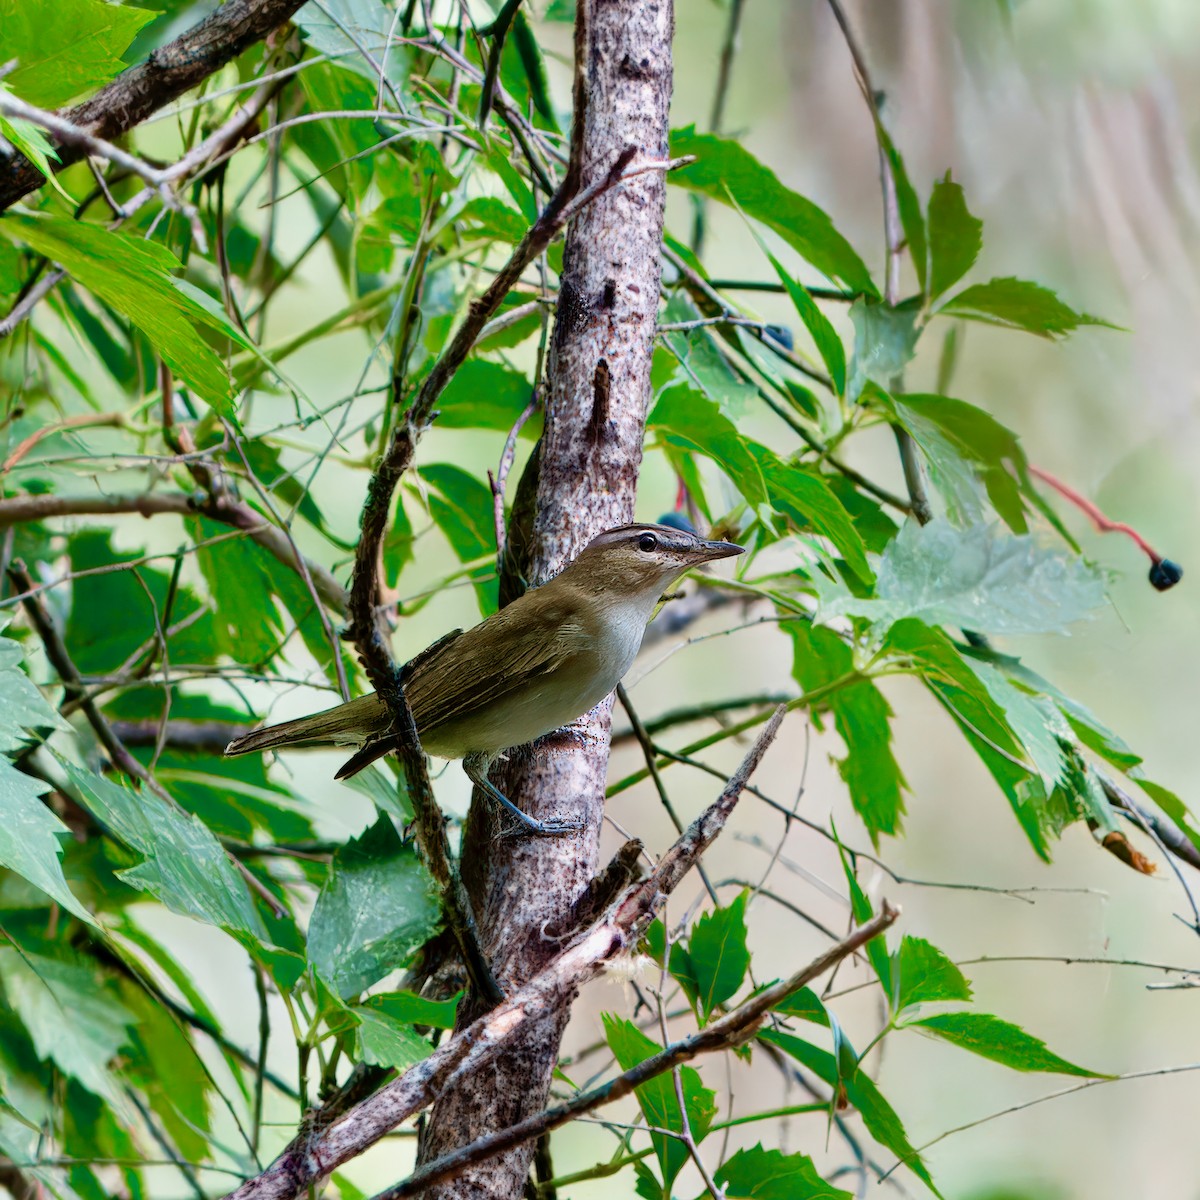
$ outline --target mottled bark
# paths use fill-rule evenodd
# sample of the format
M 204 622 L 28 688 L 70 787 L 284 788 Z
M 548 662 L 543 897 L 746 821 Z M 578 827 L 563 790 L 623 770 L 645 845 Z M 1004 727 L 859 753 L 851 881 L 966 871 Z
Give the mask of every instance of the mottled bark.
M 650 369 L 660 281 L 665 182 L 661 172 L 640 175 L 600 197 L 575 220 L 569 232 L 551 354 L 535 519 L 526 576 L 536 584 L 557 573 L 597 532 L 632 519 L 650 387 Z M 503 988 L 520 987 L 560 948 L 543 931 L 563 918 L 595 873 L 608 756 L 611 700 L 577 721 L 570 733 L 543 740 L 532 753 L 510 764 L 501 782 L 512 799 L 534 817 L 577 815 L 586 823 L 578 834 L 565 838 L 498 837 L 492 808 L 477 798 L 467 825 L 462 873 L 477 910 L 484 949 Z M 673 16 L 670 0 L 580 0 L 587 33 L 578 42 L 576 157 L 584 188 L 608 171 L 627 147 L 636 149 L 635 161 L 667 158 Z M 492 1070 L 457 1082 L 437 1102 L 420 1151 L 424 1162 L 542 1109 L 569 1011 L 569 1001 L 532 1024 Z M 522 1193 L 532 1149 L 526 1144 L 427 1193 L 439 1197 L 515 1197 Z M 470 1022 L 480 1010 L 468 1003 L 460 1020 Z

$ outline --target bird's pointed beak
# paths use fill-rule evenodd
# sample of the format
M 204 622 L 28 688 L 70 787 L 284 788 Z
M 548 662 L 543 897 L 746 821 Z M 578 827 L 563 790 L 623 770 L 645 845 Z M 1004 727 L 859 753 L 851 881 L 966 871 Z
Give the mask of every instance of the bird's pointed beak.
M 699 540 L 693 552 L 694 563 L 698 564 L 737 556 L 745 553 L 745 548 L 734 543 L 722 541 Z

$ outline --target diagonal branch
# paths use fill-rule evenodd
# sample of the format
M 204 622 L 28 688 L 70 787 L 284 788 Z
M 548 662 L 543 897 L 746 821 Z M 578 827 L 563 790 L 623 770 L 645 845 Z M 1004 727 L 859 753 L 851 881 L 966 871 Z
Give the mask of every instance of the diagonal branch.
M 722 829 L 750 776 L 777 734 L 785 713 L 778 709 L 719 798 L 691 824 L 647 879 L 630 884 L 591 928 L 504 1001 L 441 1044 L 432 1054 L 324 1128 L 297 1138 L 265 1171 L 230 1194 L 229 1200 L 290 1200 L 346 1162 L 364 1152 L 408 1118 L 430 1105 L 447 1087 L 496 1063 L 530 1026 L 571 1002 L 581 986 L 601 973 L 606 965 L 633 948 L 663 902 Z
M 488 1135 L 419 1168 L 403 1182 L 376 1195 L 372 1200 L 397 1200 L 416 1195 L 436 1183 L 457 1176 L 471 1166 L 538 1137 L 600 1107 L 630 1095 L 639 1086 L 660 1075 L 673 1070 L 701 1054 L 737 1047 L 753 1035 L 769 1011 L 890 927 L 899 916 L 899 910 L 885 903 L 880 913 L 787 979 L 776 983 L 696 1033 L 672 1043 L 610 1081 L 506 1129 Z
M 301 6 L 302 0 L 231 0 L 176 39 L 152 52 L 148 59 L 124 72 L 91 99 L 63 113 L 64 120 L 90 137 L 110 142 L 138 125 L 151 114 L 192 88 L 289 20 Z M 0 212 L 46 182 L 44 176 L 23 155 L 15 154 L 0 168 Z M 77 161 L 87 152 L 85 143 L 56 145 L 57 156 L 64 167 Z

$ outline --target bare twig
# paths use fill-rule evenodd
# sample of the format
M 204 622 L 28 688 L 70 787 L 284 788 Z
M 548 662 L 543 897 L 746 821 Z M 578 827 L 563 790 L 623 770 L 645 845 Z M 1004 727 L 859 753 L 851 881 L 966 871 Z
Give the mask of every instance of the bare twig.
M 154 51 L 147 60 L 124 72 L 91 99 L 63 114 L 63 119 L 90 136 L 110 142 L 141 123 L 147 116 L 183 94 L 285 23 L 301 5 L 302 0 L 230 0 L 179 37 Z M 13 155 L 0 170 L 0 211 L 43 184 L 44 176 L 22 155 Z M 63 145 L 57 152 L 63 167 L 77 161 L 83 151 L 80 147 Z
M 217 503 L 181 493 L 148 493 L 86 496 L 53 494 L 21 495 L 0 499 L 0 528 L 35 521 L 67 516 L 137 514 L 146 517 L 159 514 L 186 516 L 200 514 L 241 531 L 290 569 L 299 570 L 291 543 L 282 531 L 249 506 L 227 498 Z M 318 594 L 325 604 L 338 613 L 346 612 L 348 592 L 327 569 L 307 559 L 306 566 Z

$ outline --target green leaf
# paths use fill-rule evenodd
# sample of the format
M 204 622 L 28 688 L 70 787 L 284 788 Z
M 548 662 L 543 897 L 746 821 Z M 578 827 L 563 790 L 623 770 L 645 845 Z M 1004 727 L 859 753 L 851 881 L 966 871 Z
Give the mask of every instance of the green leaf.
M 20 98 L 40 108 L 54 109 L 109 82 L 129 65 L 121 58 L 140 29 L 154 18 L 154 13 L 137 7 L 111 4 L 100 0 L 0 0 L 0 61 L 18 60 L 18 67 L 4 80 Z
M 923 938 L 906 935 L 902 938 L 897 960 L 899 979 L 896 1006 L 897 1012 L 913 1004 L 949 1001 L 970 1001 L 972 993 L 970 985 L 957 966 L 939 949 Z
M 849 315 L 855 331 L 855 347 L 846 388 L 846 399 L 851 402 L 857 401 L 868 383 L 872 382 L 890 390 L 913 357 L 919 334 L 916 324 L 918 309 L 912 304 L 894 307 L 874 298 L 860 298 L 851 305 Z
M 837 761 L 838 769 L 849 790 L 852 802 L 875 844 L 881 834 L 897 834 L 905 808 L 903 798 L 906 782 L 891 750 L 890 707 L 878 688 L 866 679 L 834 691 L 823 704 L 827 706 L 848 752 L 845 758 Z M 793 676 L 806 692 L 845 676 L 853 667 L 851 648 L 829 629 L 796 622 L 788 627 L 793 639 Z
M 1008 535 L 992 525 L 975 525 L 960 530 L 940 518 L 923 525 L 910 519 L 885 550 L 878 567 L 875 595 L 871 600 L 844 595 L 821 609 L 821 619 L 852 614 L 886 625 L 913 616 L 930 625 L 948 625 L 985 634 L 1008 635 L 1060 632 L 1106 603 L 1104 577 L 1078 557 L 1042 544 L 1031 535 Z
M 494 502 L 491 490 L 476 476 L 456 466 L 448 464 L 433 464 L 419 469 L 420 478 L 433 490 L 428 493 L 427 500 L 432 517 L 447 539 L 460 562 L 471 563 L 481 559 L 489 559 L 474 572 L 476 593 L 482 614 L 486 616 L 497 611 L 498 584 L 491 561 L 496 553 Z
M 1108 322 L 1086 313 L 1077 312 L 1062 302 L 1053 291 L 1032 282 L 1011 277 L 1003 277 L 966 288 L 944 303 L 938 312 L 1021 330 L 1051 339 L 1065 336 L 1082 326 L 1100 326 L 1115 328 Z
M 7 949 L 0 949 L 0 977 L 9 1003 L 25 1025 L 39 1058 L 52 1062 L 68 1076 L 79 1081 L 86 1089 L 117 1104 L 121 1099 L 121 1091 L 108 1067 L 112 1060 L 127 1042 L 134 1015 L 101 984 L 93 970 L 81 963 Z
M 788 293 L 799 316 L 809 331 L 834 384 L 834 389 L 839 396 L 846 391 L 846 362 L 844 348 L 831 322 L 816 304 L 808 290 L 788 273 L 773 255 L 767 256 Z
M 874 917 L 873 907 L 858 881 L 855 866 L 839 839 L 837 845 L 840 859 L 848 887 L 852 913 L 855 923 L 860 926 L 870 921 Z M 866 950 L 868 958 L 880 981 L 885 996 L 890 1005 L 895 995 L 894 965 L 883 934 L 879 934 L 867 943 Z
M 1102 1074 L 1074 1064 L 1051 1052 L 1042 1041 L 1016 1025 L 989 1014 L 969 1012 L 935 1014 L 906 1023 L 906 1027 L 920 1029 L 962 1048 L 1018 1071 L 1027 1072 L 1048 1072 L 1091 1078 L 1111 1078 Z
M 471 359 L 459 369 L 438 401 L 438 428 L 474 428 L 495 430 L 507 434 L 530 401 L 533 387 L 525 375 L 499 363 L 482 359 Z M 540 429 L 540 418 L 536 415 L 524 426 L 523 435 L 533 437 Z
M 776 1149 L 766 1150 L 759 1144 L 752 1148 L 738 1151 L 723 1163 L 715 1174 L 714 1179 L 728 1197 L 752 1200 L 852 1200 L 852 1193 L 837 1188 L 820 1177 L 809 1157 L 798 1153 L 787 1155 Z
M 361 76 L 378 87 L 386 53 L 386 76 L 398 90 L 406 79 L 411 53 L 407 47 L 397 43 L 394 21 L 395 13 L 380 0 L 322 0 L 322 5 L 303 5 L 293 18 L 303 38 L 319 52 L 335 58 L 340 66 Z
M 428 1039 L 420 1035 L 408 1024 L 396 1020 L 386 1013 L 368 1008 L 356 1008 L 354 1011 L 360 1022 L 357 1032 L 358 1053 L 362 1060 L 373 1065 L 396 1069 L 402 1071 L 428 1057 L 433 1048 Z
M 1140 771 L 1131 774 L 1143 791 L 1152 798 L 1157 805 L 1179 828 L 1196 849 L 1200 851 L 1200 830 L 1197 826 L 1195 816 L 1179 797 L 1169 789 L 1162 785 L 1144 777 Z
M 0 220 L 0 233 L 27 245 L 60 265 L 77 281 L 131 321 L 144 334 L 173 372 L 224 417 L 235 417 L 229 374 L 224 362 L 202 337 L 197 326 L 224 328 L 208 309 L 178 287 L 171 273 L 183 266 L 170 251 L 155 243 L 80 222 L 11 211 Z
M 899 1118 L 868 1075 L 862 1070 L 847 1078 L 839 1070 L 838 1062 L 832 1054 L 798 1038 L 778 1031 L 768 1030 L 759 1035 L 761 1040 L 778 1046 L 834 1089 L 841 1081 L 849 1101 L 859 1112 L 868 1131 L 877 1142 L 898 1156 L 935 1194 L 940 1196 L 922 1159 L 910 1142 Z
M 801 529 L 808 527 L 821 536 L 828 538 L 843 557 L 848 567 L 864 582 L 870 582 L 872 575 L 866 556 L 866 548 L 851 516 L 824 477 L 799 464 L 783 462 L 772 452 L 758 443 L 750 441 L 746 446 L 756 461 L 766 484 L 772 507 L 789 517 Z
M 877 125 L 877 135 L 890 163 L 895 184 L 898 208 L 905 237 L 920 287 L 924 293 L 926 285 L 928 248 L 925 224 L 918 196 L 909 179 L 903 159 L 888 133 L 881 125 Z
M 372 827 L 337 851 L 313 911 L 308 933 L 308 957 L 321 975 L 345 999 L 352 998 L 400 966 L 439 928 L 442 913 L 436 889 L 412 847 L 403 845 L 389 817 L 383 815 Z
M 50 790 L 48 785 L 0 759 L 0 865 L 11 869 L 83 921 L 94 925 L 93 917 L 69 889 L 60 861 L 64 849 L 59 836 L 69 834 L 68 828 L 39 797 Z M 0 638 L 0 753 L 13 754 L 35 743 L 54 731 L 70 728 L 21 669 L 24 654 L 19 644 L 7 638 Z M 0 629 L 8 621 L 0 618 Z
M 722 414 L 735 422 L 741 419 L 749 408 L 757 402 L 757 392 L 736 374 L 709 328 L 701 327 L 685 330 L 668 330 L 661 337 L 679 364 L 670 381 L 663 381 L 662 386 L 681 384 L 697 388 L 718 405 Z M 670 298 L 664 310 L 662 324 L 699 320 L 703 315 L 686 293 L 680 292 Z M 750 343 L 761 348 L 761 344 L 750 338 Z
M 70 836 L 70 830 L 39 797 L 50 790 L 49 785 L 16 769 L 6 759 L 0 762 L 0 866 L 12 870 L 46 894 L 53 901 L 86 923 L 94 925 L 95 919 L 69 889 L 60 860 L 63 853 L 62 838 Z
M 660 394 L 648 418 L 647 427 L 662 432 L 672 443 L 710 458 L 720 466 L 752 507 L 757 509 L 768 501 L 766 485 L 756 457 L 732 421 L 721 412 L 717 404 L 696 390 L 685 385 L 674 385 Z
M 682 1130 L 682 1119 L 672 1072 L 667 1072 L 653 1078 L 635 1090 L 648 1126 L 677 1132 Z M 602 1018 L 608 1043 L 623 1071 L 627 1071 L 659 1051 L 661 1047 L 630 1022 L 604 1012 Z M 703 1086 L 698 1071 L 685 1065 L 681 1069 L 682 1087 L 689 1125 L 694 1139 L 698 1144 L 706 1136 L 716 1113 L 715 1093 Z M 669 1195 L 671 1186 L 688 1159 L 687 1147 L 677 1138 L 651 1132 L 651 1139 L 664 1176 L 664 1195 Z
M 706 1020 L 716 1007 L 732 997 L 741 987 L 749 967 L 750 957 L 746 944 L 745 910 L 749 892 L 744 890 L 730 905 L 702 915 L 695 924 L 688 941 L 688 950 L 703 1016 Z
M 931 471 L 953 517 L 966 524 L 981 520 L 982 512 L 977 481 L 982 483 L 996 512 L 1014 532 L 1023 533 L 1027 528 L 1019 486 L 1009 467 L 1024 477 L 1026 459 L 1016 435 L 984 411 L 968 403 L 945 396 L 907 394 L 891 398 L 892 411 L 905 429 L 913 436 L 929 461 Z
M 930 301 L 935 300 L 968 272 L 974 264 L 982 246 L 982 223 L 968 211 L 961 186 L 953 182 L 948 174 L 935 184 L 929 207 L 929 239 L 930 267 L 927 293 Z
M 670 183 L 696 191 L 722 203 L 733 203 L 749 216 L 770 227 L 828 279 L 841 281 L 857 293 L 878 294 L 867 267 L 847 240 L 835 228 L 828 215 L 814 203 L 785 187 L 771 170 L 760 163 L 735 140 L 697 133 L 694 125 L 671 133 L 670 154 L 672 158 L 695 154 L 698 161 L 667 176 Z
M 58 153 L 41 128 L 29 121 L 17 118 L 0 117 L 0 153 L 7 154 L 6 143 L 27 158 L 68 202 L 74 204 L 73 198 L 68 194 L 59 181 L 52 164 L 60 161 Z M 11 97 L 12 93 L 7 86 L 0 84 L 0 98 Z M 0 292 L 13 292 L 16 287 L 2 286 Z
M 267 934 L 255 908 L 247 884 L 209 829 L 199 820 L 167 802 L 147 787 L 135 793 L 120 785 L 61 759 L 69 784 L 84 805 L 115 837 L 144 858 L 140 864 L 117 872 L 123 881 L 152 895 L 171 910 L 261 941 Z
M 354 1011 L 359 1012 L 370 1010 L 385 1014 L 393 1021 L 442 1029 L 450 1029 L 454 1027 L 458 1006 L 463 993 L 445 1000 L 434 1000 L 405 991 L 374 994 Z
M 829 1027 L 830 1023 L 829 1014 L 824 1004 L 811 987 L 804 987 L 784 999 L 774 1010 L 781 1015 L 798 1018 Z

